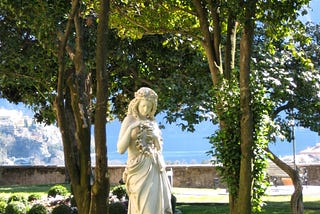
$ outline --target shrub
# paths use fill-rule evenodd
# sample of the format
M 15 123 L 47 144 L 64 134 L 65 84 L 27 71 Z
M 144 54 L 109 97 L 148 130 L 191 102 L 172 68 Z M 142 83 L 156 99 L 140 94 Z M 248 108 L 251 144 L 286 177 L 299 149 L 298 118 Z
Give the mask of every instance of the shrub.
M 127 210 L 125 205 L 121 202 L 114 202 L 116 203 L 111 203 L 109 206 L 109 213 L 112 214 L 127 214 Z
M 34 204 L 29 211 L 28 214 L 48 214 L 49 212 L 45 206 L 41 204 Z
M 172 194 L 171 193 L 171 198 L 172 212 L 175 213 L 176 205 L 176 201 L 177 201 L 176 197 Z
M 7 205 L 8 204 L 4 201 L 0 201 L 0 214 L 4 214 L 5 213 L 5 209 Z
M 66 196 L 68 193 L 68 192 L 67 188 L 61 185 L 56 185 L 52 187 L 51 187 L 48 192 L 48 197 L 56 197 L 56 195 Z
M 17 201 L 25 203 L 26 202 L 25 198 L 21 195 L 11 195 L 8 199 L 7 204 L 8 202 L 8 204 L 12 202 Z
M 9 203 L 8 203 L 5 209 L 5 214 L 26 214 L 26 207 L 24 203 L 20 201 L 13 201 Z
M 0 201 L 2 201 L 7 202 L 8 200 L 8 198 L 2 195 L 0 197 Z
M 28 202 L 31 202 L 32 201 L 41 199 L 41 195 L 40 194 L 32 193 L 34 194 L 30 194 L 28 197 Z
M 68 206 L 64 204 L 62 204 L 56 207 L 52 210 L 51 214 L 70 214 L 72 211 L 71 207 Z
M 78 210 L 77 207 L 71 207 L 71 211 L 72 209 L 71 214 L 78 214 Z
M 126 194 L 126 190 L 124 185 L 119 185 L 115 187 L 114 187 L 112 191 L 112 194 L 117 196 L 117 197 L 119 200 L 123 198 Z
M 75 197 L 74 196 L 70 196 L 70 201 L 71 207 L 77 207 Z

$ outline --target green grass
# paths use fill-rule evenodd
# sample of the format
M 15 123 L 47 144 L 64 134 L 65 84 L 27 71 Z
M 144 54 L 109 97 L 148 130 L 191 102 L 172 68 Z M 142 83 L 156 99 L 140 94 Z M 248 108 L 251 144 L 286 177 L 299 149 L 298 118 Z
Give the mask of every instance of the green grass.
M 173 192 L 177 199 L 177 209 L 179 209 L 185 214 L 225 214 L 229 213 L 228 202 L 228 196 L 224 190 L 220 189 L 208 189 L 186 188 L 173 188 Z M 263 199 L 265 203 L 262 209 L 261 213 L 266 214 L 287 214 L 291 213 L 290 204 L 290 195 L 270 196 L 266 195 Z M 305 214 L 313 214 L 320 213 L 320 194 L 316 195 L 304 195 L 304 207 Z
M 177 206 L 177 209 L 181 210 L 183 214 L 220 214 L 229 213 L 229 209 L 227 204 L 207 204 L 201 205 L 193 204 L 189 204 L 181 205 L 181 204 Z
M 228 214 L 229 212 L 228 204 L 222 204 L 216 203 L 218 204 L 178 204 L 177 209 L 181 210 L 183 214 Z M 267 203 L 263 208 L 261 213 L 264 214 L 290 214 L 292 213 L 290 209 L 290 203 L 289 201 L 287 202 L 267 202 Z M 316 214 L 320 213 L 320 201 L 316 201 L 314 202 L 305 202 L 304 205 L 305 206 L 304 210 L 304 214 Z

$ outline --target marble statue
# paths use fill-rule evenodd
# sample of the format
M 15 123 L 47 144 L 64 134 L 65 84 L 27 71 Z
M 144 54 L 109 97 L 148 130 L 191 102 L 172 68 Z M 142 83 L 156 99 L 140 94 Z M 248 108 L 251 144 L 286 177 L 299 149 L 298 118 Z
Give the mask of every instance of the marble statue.
M 161 132 L 154 117 L 157 106 L 157 95 L 151 88 L 143 87 L 135 92 L 135 98 L 129 103 L 127 115 L 123 121 L 120 131 L 117 146 L 118 152 L 122 154 L 128 151 L 128 158 L 125 171 L 123 174 L 123 181 L 125 182 L 127 193 L 129 197 L 128 214 L 172 214 L 171 195 L 171 187 L 166 173 L 164 161 L 162 154 L 162 147 L 163 141 L 161 136 Z

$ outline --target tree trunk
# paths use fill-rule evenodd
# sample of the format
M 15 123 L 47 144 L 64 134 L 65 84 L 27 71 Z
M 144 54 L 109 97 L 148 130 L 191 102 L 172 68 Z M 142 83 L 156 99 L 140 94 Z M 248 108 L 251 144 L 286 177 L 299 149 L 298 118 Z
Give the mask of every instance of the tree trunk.
M 291 196 L 291 210 L 293 214 L 302 214 L 304 213 L 303 200 L 303 195 L 302 193 L 303 189 L 298 170 L 292 168 L 280 159 L 275 155 L 268 149 L 267 148 L 267 152 L 270 154 L 269 157 L 276 165 L 289 175 L 289 176 L 292 180 L 295 189 L 292 195 Z
M 240 104 L 241 118 L 240 122 L 241 132 L 240 140 L 241 148 L 241 159 L 240 170 L 239 189 L 237 207 L 237 213 L 242 214 L 251 214 L 251 202 L 252 180 L 252 163 L 254 138 L 253 135 L 253 115 L 251 107 L 250 73 L 250 66 L 252 47 L 254 32 L 254 23 L 253 19 L 255 12 L 255 1 L 252 0 L 246 3 L 246 16 L 245 23 L 243 23 L 243 30 L 241 39 L 240 44 Z
M 79 97 L 75 93 L 73 88 L 70 93 L 70 88 L 65 88 L 66 93 L 64 95 L 58 94 L 54 103 L 57 117 L 58 126 L 59 126 L 62 137 L 66 167 L 70 176 L 72 190 L 74 194 L 79 214 L 88 214 L 90 205 L 90 177 L 91 173 L 90 152 L 90 124 L 87 120 L 79 121 L 79 118 L 82 118 L 81 114 L 85 114 L 80 110 L 79 106 L 84 105 L 79 102 Z M 74 104 L 78 102 L 78 106 Z M 80 122 L 83 123 L 81 124 L 76 124 Z M 73 98 L 70 94 L 73 94 Z M 76 117 L 78 117 L 77 121 Z
M 238 213 L 242 214 L 251 213 L 252 170 L 253 142 L 253 119 L 251 105 L 250 76 L 250 64 L 254 30 L 254 18 L 255 14 L 256 0 L 251 1 L 243 1 L 239 4 L 245 8 L 245 19 L 242 20 L 243 32 L 240 44 L 240 110 L 241 114 L 240 125 L 241 129 L 240 138 L 241 155 L 240 166 L 240 178 L 236 182 L 236 189 L 237 193 L 229 193 L 229 201 L 230 213 Z M 222 67 L 221 46 L 221 29 L 220 12 L 219 7 L 220 1 L 209 1 L 207 7 L 203 1 L 193 0 L 196 9 L 200 24 L 200 29 L 203 36 L 202 44 L 206 53 L 211 74 L 213 85 L 217 86 L 222 83 L 222 78 L 229 80 L 231 79 L 231 72 L 234 66 L 235 43 L 237 23 L 236 18 L 233 14 L 228 17 L 227 43 L 225 47 L 225 68 Z M 239 133 L 232 133 L 231 129 L 223 118 L 226 117 L 224 112 L 219 110 L 223 104 L 217 102 L 217 112 L 219 119 L 220 129 L 223 130 L 228 134 L 237 136 Z M 209 8 L 213 24 L 211 33 L 209 26 L 207 14 L 208 7 Z M 237 137 L 233 138 L 234 144 L 238 144 Z
M 90 214 L 109 213 L 108 208 L 108 199 L 110 187 L 109 182 L 109 178 L 107 170 L 107 162 L 106 131 L 106 123 L 107 101 L 109 94 L 107 89 L 108 83 L 108 77 L 106 71 L 107 46 L 108 30 L 108 22 L 109 4 L 109 0 L 101 0 L 101 8 L 99 12 L 99 20 L 97 38 L 96 63 L 96 78 L 97 82 L 96 91 L 96 97 L 95 120 L 95 127 L 94 131 L 95 137 L 96 162 L 95 171 L 95 180 L 92 187 L 91 196 L 91 201 Z
M 55 109 L 57 122 L 61 132 L 64 150 L 65 162 L 68 173 L 70 176 L 72 190 L 75 196 L 79 214 L 87 214 L 89 210 L 90 200 L 90 185 L 89 181 L 90 173 L 90 124 L 82 124 L 86 121 L 80 114 L 85 112 L 79 110 L 80 107 L 87 106 L 80 102 L 84 93 L 79 93 L 82 89 L 77 87 L 84 87 L 82 84 L 84 79 L 81 73 L 83 69 L 82 65 L 81 52 L 77 52 L 77 61 L 75 64 L 75 69 L 80 69 L 76 71 L 65 72 L 65 52 L 69 35 L 71 32 L 72 24 L 75 20 L 79 7 L 79 2 L 75 0 L 72 2 L 72 6 L 64 34 L 60 39 L 58 58 L 59 69 L 58 74 L 57 95 L 54 101 L 54 107 Z M 89 154 L 85 155 L 88 150 Z M 81 42 L 80 38 L 77 42 Z M 86 116 L 86 113 L 81 115 Z

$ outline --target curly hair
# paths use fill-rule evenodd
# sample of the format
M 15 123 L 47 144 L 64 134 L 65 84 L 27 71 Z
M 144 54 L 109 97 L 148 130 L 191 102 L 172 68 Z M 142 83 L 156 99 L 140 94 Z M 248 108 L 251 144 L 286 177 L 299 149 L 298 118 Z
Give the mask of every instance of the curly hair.
M 149 120 L 154 120 L 154 116 L 157 108 L 157 100 L 158 96 L 155 91 L 147 87 L 142 87 L 136 92 L 135 93 L 135 97 L 134 99 L 130 101 L 128 108 L 128 115 L 132 115 L 133 117 L 138 118 L 139 117 L 138 106 L 140 101 L 143 100 L 147 100 L 151 102 L 152 104 L 152 109 L 150 113 L 151 114 L 147 116 Z

